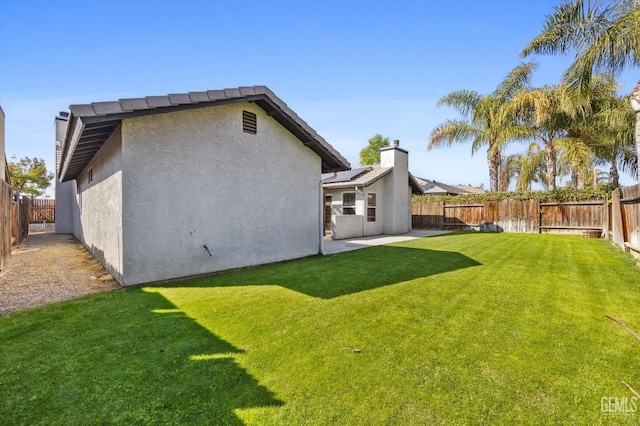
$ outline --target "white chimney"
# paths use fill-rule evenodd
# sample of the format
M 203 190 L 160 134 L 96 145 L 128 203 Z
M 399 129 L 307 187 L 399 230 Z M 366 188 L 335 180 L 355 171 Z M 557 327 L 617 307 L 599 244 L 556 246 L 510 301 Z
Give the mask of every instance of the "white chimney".
M 392 167 L 393 171 L 385 178 L 384 193 L 384 207 L 383 230 L 383 234 L 401 234 L 411 231 L 411 189 L 409 185 L 408 158 L 408 151 L 401 148 L 398 140 L 394 140 L 390 146 L 381 149 L 381 167 L 386 168 Z

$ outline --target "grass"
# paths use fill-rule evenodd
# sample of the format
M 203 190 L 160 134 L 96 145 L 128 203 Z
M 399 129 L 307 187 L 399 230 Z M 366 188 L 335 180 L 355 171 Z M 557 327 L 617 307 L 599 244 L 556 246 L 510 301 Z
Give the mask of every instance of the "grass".
M 633 398 L 621 379 L 640 389 L 640 343 L 603 315 L 611 315 L 640 332 L 640 270 L 631 258 L 604 241 L 571 236 L 460 233 L 244 270 L 184 282 L 100 294 L 0 318 L 0 419 L 3 424 L 548 424 L 639 424 L 640 412 L 602 413 L 602 397 Z

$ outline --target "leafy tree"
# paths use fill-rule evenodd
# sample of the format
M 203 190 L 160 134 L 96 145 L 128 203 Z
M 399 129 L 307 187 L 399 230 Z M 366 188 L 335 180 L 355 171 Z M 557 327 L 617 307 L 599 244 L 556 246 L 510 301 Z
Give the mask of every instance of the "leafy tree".
M 377 134 L 368 140 L 368 145 L 360 151 L 360 164 L 362 166 L 375 164 L 380 162 L 380 151 L 381 149 L 390 145 L 389 138 L 384 136 Z
M 564 73 L 564 80 L 572 88 L 583 94 L 587 91 L 593 76 L 601 72 L 609 72 L 615 75 L 623 71 L 627 66 L 640 67 L 640 0 L 618 0 L 606 4 L 600 1 L 573 0 L 559 5 L 553 14 L 548 16 L 542 31 L 521 53 L 522 58 L 534 54 L 564 54 L 575 52 L 576 57 L 573 63 Z M 636 152 L 640 152 L 640 80 L 630 98 L 631 107 L 636 116 L 635 135 Z M 637 167 L 638 179 L 640 181 L 640 167 Z
M 50 172 L 48 172 L 44 160 L 40 158 L 23 157 L 18 161 L 14 155 L 8 164 L 11 181 L 14 192 L 18 194 L 26 194 L 36 197 L 41 196 L 50 185 L 54 175 Z
M 466 90 L 455 91 L 448 94 L 439 100 L 438 106 L 446 105 L 455 109 L 465 118 L 461 120 L 449 120 L 433 129 L 427 149 L 445 145 L 450 146 L 454 143 L 472 142 L 472 154 L 478 151 L 482 147 L 487 146 L 487 158 L 490 180 L 490 191 L 497 191 L 505 185 L 499 185 L 501 160 L 501 152 L 508 142 L 514 140 L 531 138 L 533 134 L 531 128 L 518 123 L 514 115 L 505 113 L 505 107 L 510 102 L 517 91 L 527 86 L 535 66 L 535 63 L 526 63 L 518 66 L 512 70 L 500 84 L 494 92 L 488 95 L 482 95 L 474 91 Z

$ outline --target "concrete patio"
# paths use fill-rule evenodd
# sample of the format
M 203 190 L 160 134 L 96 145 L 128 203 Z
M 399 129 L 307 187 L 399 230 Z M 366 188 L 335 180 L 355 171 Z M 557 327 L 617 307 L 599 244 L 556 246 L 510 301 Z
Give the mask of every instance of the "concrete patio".
M 450 232 L 451 231 L 431 230 L 413 230 L 405 234 L 397 235 L 379 235 L 366 237 L 350 238 L 339 240 L 332 240 L 330 236 L 325 236 L 323 241 L 324 245 L 324 254 L 331 254 L 360 249 L 378 245 L 382 245 L 411 240 L 414 239 L 435 236 Z

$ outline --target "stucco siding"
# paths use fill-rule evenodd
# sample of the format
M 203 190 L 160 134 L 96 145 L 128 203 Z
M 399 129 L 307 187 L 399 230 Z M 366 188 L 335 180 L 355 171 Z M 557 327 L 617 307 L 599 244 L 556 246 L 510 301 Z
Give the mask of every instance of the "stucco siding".
M 341 239 L 382 234 L 383 228 L 383 222 L 385 206 L 384 178 L 366 187 L 359 187 L 357 191 L 354 188 L 326 190 L 326 194 L 332 196 L 332 239 Z M 343 215 L 342 210 L 342 199 L 345 192 L 356 193 L 356 198 L 355 215 Z M 367 195 L 370 193 L 376 193 L 376 220 L 372 222 L 367 221 L 368 208 L 367 201 Z
M 320 185 L 321 159 L 255 104 L 238 103 L 228 105 L 124 119 L 122 124 L 123 144 L 123 220 L 125 285 L 158 281 L 302 257 L 319 253 L 321 208 Z M 244 133 L 242 127 L 242 110 L 253 112 L 257 117 L 257 134 Z
M 408 152 L 393 146 L 381 149 L 381 166 L 386 167 L 393 167 L 393 172 L 389 175 L 385 176 L 384 183 L 385 193 L 389 195 L 385 197 L 383 206 L 385 210 L 385 214 L 383 220 L 383 234 L 401 234 L 411 231 L 411 191 L 408 181 Z
M 56 163 L 55 166 L 56 173 L 55 180 L 55 198 L 56 202 L 55 233 L 74 233 L 74 215 L 77 214 L 77 208 L 75 196 L 76 188 L 76 184 L 75 180 L 66 182 L 60 182 L 57 174 L 60 157 L 60 153 L 66 129 L 67 121 L 56 117 L 54 122 Z
M 117 129 L 75 181 L 66 183 L 74 183 L 78 186 L 75 196 L 75 202 L 72 206 L 74 221 L 74 234 L 118 281 L 122 281 L 123 269 L 122 228 L 122 169 L 121 146 L 121 131 Z M 93 180 L 89 182 L 90 172 Z

